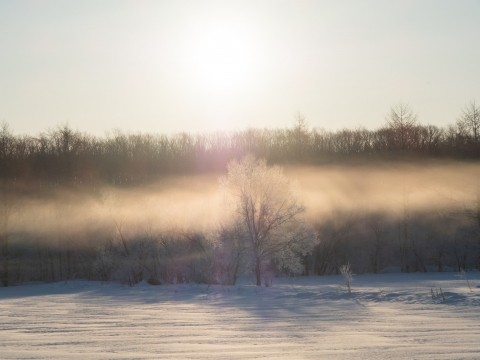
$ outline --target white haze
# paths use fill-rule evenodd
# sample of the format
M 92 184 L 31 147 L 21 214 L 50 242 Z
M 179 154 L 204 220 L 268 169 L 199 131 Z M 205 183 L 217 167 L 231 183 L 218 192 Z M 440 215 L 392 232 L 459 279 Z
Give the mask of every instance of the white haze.
M 192 231 L 190 230 L 207 231 L 214 229 L 230 215 L 226 208 L 219 182 L 219 174 L 206 175 L 169 177 L 147 186 L 118 188 L 105 186 L 93 192 L 72 191 L 60 190 L 47 199 L 40 197 L 17 203 L 14 207 L 10 219 L 11 229 L 18 231 L 64 236 L 97 228 L 113 228 L 118 225 L 126 232 L 144 232 L 167 230 Z M 360 164 L 314 167 L 285 167 L 285 174 L 291 181 L 300 200 L 306 207 L 305 218 L 315 223 L 343 211 L 356 213 L 377 212 L 389 213 L 392 217 L 401 215 L 405 209 L 412 211 L 431 211 L 438 212 L 454 208 L 464 208 L 474 205 L 479 191 L 480 167 L 474 163 L 443 163 L 430 162 L 417 164 L 396 163 L 369 165 Z

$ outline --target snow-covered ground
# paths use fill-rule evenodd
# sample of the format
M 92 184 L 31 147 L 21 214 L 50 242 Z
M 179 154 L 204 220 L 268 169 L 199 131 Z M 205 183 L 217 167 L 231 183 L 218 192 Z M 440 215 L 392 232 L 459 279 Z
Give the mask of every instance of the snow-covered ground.
M 388 274 L 355 276 L 351 294 L 347 293 L 339 276 L 277 279 L 271 288 L 258 288 L 246 282 L 233 287 L 193 285 L 152 286 L 142 283 L 132 288 L 118 284 L 76 281 L 65 283 L 25 285 L 0 289 L 0 359 L 283 359 L 480 359 L 480 273 L 468 273 L 472 290 L 454 273 L 428 273 L 424 274 Z

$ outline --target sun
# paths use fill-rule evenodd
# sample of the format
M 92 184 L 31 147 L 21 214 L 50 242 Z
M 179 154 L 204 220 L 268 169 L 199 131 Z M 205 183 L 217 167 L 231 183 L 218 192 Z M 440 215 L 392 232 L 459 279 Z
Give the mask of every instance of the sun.
M 211 97 L 226 97 L 240 93 L 247 90 L 258 68 L 258 52 L 255 47 L 255 41 L 248 29 L 237 24 L 216 22 L 203 27 L 197 33 L 193 35 L 189 45 L 187 65 L 190 79 L 200 91 Z

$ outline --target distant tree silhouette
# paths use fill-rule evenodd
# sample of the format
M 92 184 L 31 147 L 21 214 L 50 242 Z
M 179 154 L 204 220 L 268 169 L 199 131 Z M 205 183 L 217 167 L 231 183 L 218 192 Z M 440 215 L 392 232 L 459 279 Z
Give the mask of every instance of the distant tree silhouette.
M 458 128 L 459 126 L 460 131 L 463 131 L 470 136 L 475 143 L 479 142 L 480 130 L 480 106 L 476 105 L 475 99 L 468 104 L 463 108 L 460 118 L 457 122 Z
M 387 124 L 392 133 L 392 141 L 394 148 L 402 150 L 411 149 L 415 144 L 417 132 L 417 117 L 416 115 L 408 104 L 401 103 L 391 108 L 387 118 Z

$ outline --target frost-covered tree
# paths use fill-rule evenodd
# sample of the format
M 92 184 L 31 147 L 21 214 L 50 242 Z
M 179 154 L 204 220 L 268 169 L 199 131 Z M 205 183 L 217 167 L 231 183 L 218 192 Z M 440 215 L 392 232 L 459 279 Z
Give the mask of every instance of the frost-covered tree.
M 341 266 L 340 267 L 340 273 L 341 273 L 344 280 L 345 285 L 348 291 L 348 293 L 351 293 L 351 283 L 353 279 L 353 274 L 352 272 L 350 263 L 348 263 Z
M 257 159 L 251 156 L 247 156 L 242 161 L 232 161 L 228 166 L 228 174 L 220 180 L 229 198 L 229 202 L 232 206 L 233 218 L 241 227 L 251 259 L 251 263 L 256 277 L 256 285 L 261 286 L 263 276 L 270 271 L 276 261 L 282 268 L 294 268 L 298 266 L 299 256 L 303 252 L 308 251 L 309 247 L 304 236 L 299 236 L 301 225 L 299 215 L 305 210 L 292 191 L 291 185 L 280 167 L 268 167 L 265 160 Z

